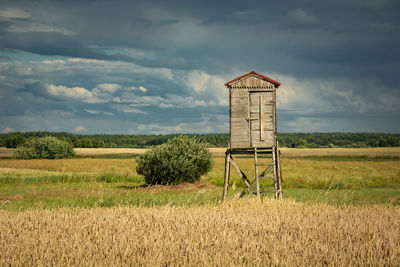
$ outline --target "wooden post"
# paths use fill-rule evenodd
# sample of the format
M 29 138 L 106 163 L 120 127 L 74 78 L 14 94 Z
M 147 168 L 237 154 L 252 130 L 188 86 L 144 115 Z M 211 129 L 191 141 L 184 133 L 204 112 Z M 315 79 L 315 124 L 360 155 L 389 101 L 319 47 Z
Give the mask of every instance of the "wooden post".
M 225 161 L 225 174 L 223 194 L 222 201 L 225 201 L 226 199 L 228 190 L 230 174 L 230 152 L 229 147 L 226 152 Z
M 276 146 L 277 154 L 277 169 L 278 181 L 279 199 L 281 199 L 283 198 L 282 181 L 282 171 L 280 163 L 280 151 L 279 146 L 277 141 L 277 148 Z
M 273 162 L 274 166 L 273 164 L 274 183 L 275 199 L 278 197 L 278 185 L 277 168 L 276 151 L 276 145 L 273 149 L 272 154 Z
M 261 198 L 260 191 L 260 187 L 258 171 L 258 161 L 257 152 L 257 148 L 254 148 L 254 155 L 255 171 L 255 177 L 256 185 L 257 197 Z

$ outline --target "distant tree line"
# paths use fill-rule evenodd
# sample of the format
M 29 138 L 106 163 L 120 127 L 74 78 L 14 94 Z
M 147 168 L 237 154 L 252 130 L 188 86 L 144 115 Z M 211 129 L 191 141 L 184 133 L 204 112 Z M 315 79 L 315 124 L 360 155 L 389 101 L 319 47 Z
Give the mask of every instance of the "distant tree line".
M 279 133 L 277 138 L 280 146 L 283 147 L 302 148 L 303 147 L 307 148 L 328 147 L 356 147 L 360 148 L 367 147 L 400 147 L 400 134 L 374 133 Z
M 53 136 L 70 143 L 75 147 L 82 148 L 126 147 L 137 148 L 147 147 L 162 144 L 175 137 L 181 134 L 151 135 L 133 135 L 111 134 L 99 134 L 89 135 L 75 134 L 64 132 L 22 132 L 24 133 L 14 132 L 16 133 L 0 134 L 0 147 L 15 148 L 29 139 L 48 136 Z M 278 139 L 280 147 L 305 148 L 328 147 L 400 147 L 400 134 L 374 133 L 278 133 Z M 226 147 L 229 140 L 229 134 L 218 133 L 220 134 L 184 134 L 205 143 L 210 147 Z

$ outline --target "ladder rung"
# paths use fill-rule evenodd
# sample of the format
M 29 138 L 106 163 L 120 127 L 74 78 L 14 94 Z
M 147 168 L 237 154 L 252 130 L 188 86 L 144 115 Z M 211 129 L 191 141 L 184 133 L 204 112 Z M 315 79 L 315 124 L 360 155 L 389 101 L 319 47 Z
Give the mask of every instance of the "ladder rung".
M 262 166 L 275 165 L 275 163 L 256 163 L 257 166 Z
M 278 190 L 261 190 L 260 193 L 274 193 L 278 192 Z
M 260 193 L 274 193 L 278 192 L 278 190 L 260 190 Z M 253 192 L 253 194 L 257 194 L 257 192 Z
M 270 177 L 259 176 L 259 179 L 274 179 L 274 177 L 268 176 Z

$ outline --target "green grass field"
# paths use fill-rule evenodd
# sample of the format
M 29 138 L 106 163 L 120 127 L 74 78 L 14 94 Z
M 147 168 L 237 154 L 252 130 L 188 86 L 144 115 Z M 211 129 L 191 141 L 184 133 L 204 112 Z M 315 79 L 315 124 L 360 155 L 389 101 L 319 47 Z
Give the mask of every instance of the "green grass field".
M 177 186 L 157 186 L 147 187 L 144 183 L 144 179 L 135 172 L 136 163 L 133 155 L 129 159 L 125 155 L 111 154 L 110 155 L 80 156 L 74 159 L 52 160 L 22 160 L 0 159 L 0 209 L 10 210 L 73 207 L 147 206 L 160 205 L 189 205 L 218 204 L 221 198 L 224 172 L 224 157 L 214 157 L 214 168 L 198 182 L 194 184 L 185 184 Z M 293 156 L 283 157 L 282 162 L 284 197 L 297 201 L 311 203 L 327 203 L 333 205 L 364 205 L 373 204 L 400 205 L 400 165 L 399 158 L 393 157 L 387 158 L 372 154 L 347 157 L 339 154 L 324 156 L 309 156 L 301 157 L 297 151 Z M 245 186 L 234 170 L 232 170 L 228 198 L 236 198 Z M 248 177 L 254 176 L 254 166 L 251 158 L 239 158 L 237 161 Z M 272 184 L 263 183 L 266 188 Z M 267 193 L 266 197 L 273 197 Z

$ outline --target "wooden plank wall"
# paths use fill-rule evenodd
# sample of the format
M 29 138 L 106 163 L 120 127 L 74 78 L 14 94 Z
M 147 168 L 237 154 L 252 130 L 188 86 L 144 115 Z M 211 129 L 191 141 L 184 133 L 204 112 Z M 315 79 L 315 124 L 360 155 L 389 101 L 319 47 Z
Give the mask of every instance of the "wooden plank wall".
M 249 128 L 249 124 L 247 120 L 249 113 L 249 95 L 247 90 L 238 90 L 234 89 L 230 91 L 230 126 L 231 148 L 246 147 L 250 147 Z
M 265 92 L 250 92 L 250 117 L 251 125 L 250 129 L 251 133 L 251 147 L 272 147 L 274 143 L 275 137 L 274 133 L 275 131 L 275 126 L 273 113 L 274 105 L 274 92 L 269 91 Z M 262 103 L 259 102 L 262 101 Z
M 275 143 L 276 133 L 275 105 L 276 95 L 275 85 L 269 82 L 254 76 L 248 76 L 229 85 L 230 95 L 230 138 L 232 148 L 249 147 L 273 147 Z M 260 97 L 263 97 L 262 101 L 265 103 L 265 113 L 261 116 L 260 111 Z M 260 116 L 263 117 L 263 123 L 260 123 Z M 260 125 L 263 125 L 263 129 L 260 129 Z M 263 132 L 263 136 L 261 136 L 261 131 Z

